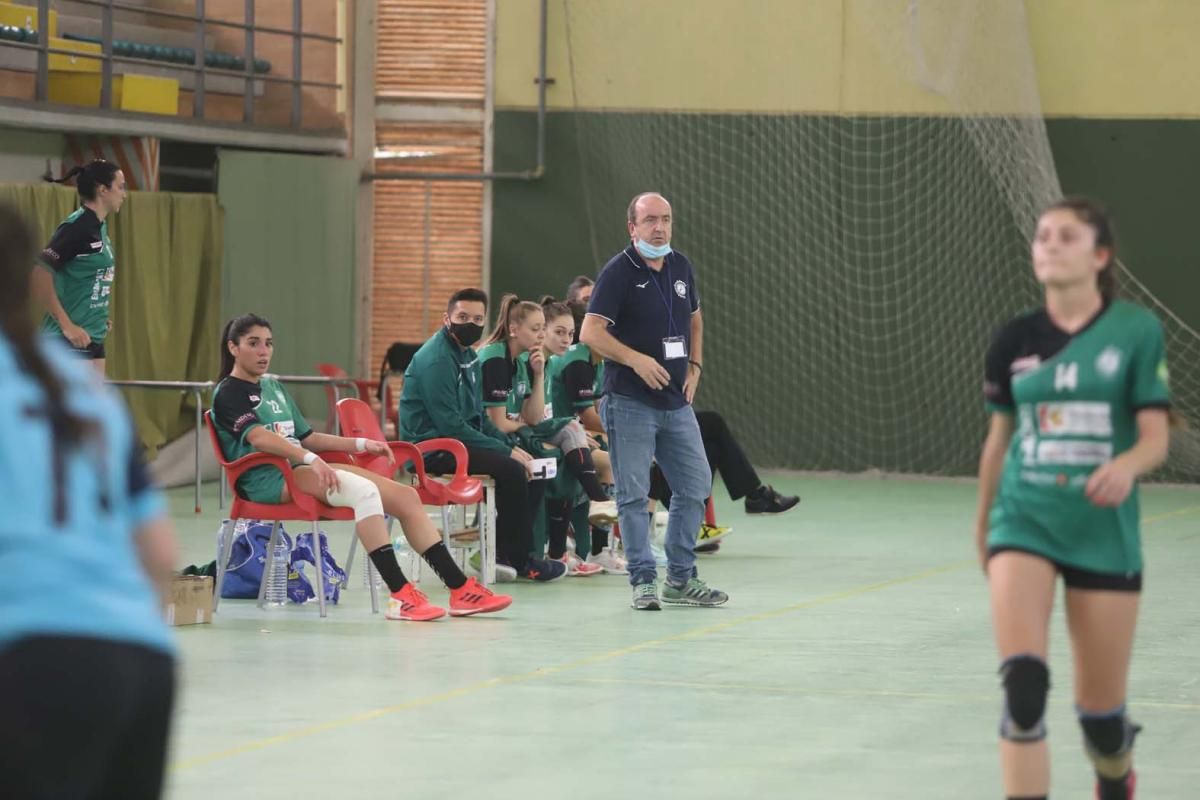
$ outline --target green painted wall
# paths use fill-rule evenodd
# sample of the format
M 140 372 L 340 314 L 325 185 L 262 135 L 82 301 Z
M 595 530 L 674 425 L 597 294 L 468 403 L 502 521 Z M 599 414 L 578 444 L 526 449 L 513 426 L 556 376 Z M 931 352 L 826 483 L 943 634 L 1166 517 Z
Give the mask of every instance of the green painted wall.
M 225 212 L 225 265 L 222 319 L 250 311 L 266 316 L 273 324 L 276 348 L 271 370 L 278 374 L 314 375 L 316 362 L 354 364 L 354 283 L 355 215 L 357 178 L 353 162 L 340 158 L 222 150 L 219 159 L 219 200 Z M 324 420 L 327 408 L 323 388 L 289 387 L 308 418 Z M 213 332 L 214 348 L 220 333 Z
M 654 148 L 653 173 L 631 172 L 621 163 L 622 144 L 662 130 L 661 115 L 557 112 L 548 116 L 548 170 L 542 181 L 495 184 L 491 290 L 534 298 L 545 292 L 560 295 L 575 274 L 592 274 L 626 242 L 622 217 L 630 195 L 649 186 L 660 187 L 676 201 L 676 245 L 697 263 L 706 319 L 706 375 L 699 406 L 718 409 L 731 420 L 757 464 L 822 469 L 971 473 L 985 422 L 978 391 L 982 358 L 992 327 L 1037 299 L 1026 250 L 1014 227 L 991 226 L 990 241 L 970 235 L 932 236 L 929 220 L 913 217 L 913 207 L 936 210 L 937 224 L 959 232 L 979 229 L 978 219 L 1008 219 L 1007 207 L 954 121 L 930 117 L 856 118 L 721 115 L 722 157 L 707 157 L 701 170 L 678 146 Z M 1048 127 L 1065 190 L 1093 194 L 1113 206 L 1128 266 L 1187 322 L 1200 328 L 1200 252 L 1187 219 L 1200 200 L 1200 161 L 1188 160 L 1189 142 L 1200 135 L 1200 121 L 1052 121 Z M 881 140 L 885 130 L 889 141 L 955 149 L 959 173 L 944 187 L 915 183 L 901 158 L 835 143 Z M 534 142 L 535 118 L 528 112 L 508 111 L 496 114 L 496 167 L 501 170 L 525 166 Z M 811 149 L 802 175 L 756 159 L 752 149 L 727 144 L 786 136 Z M 831 190 L 845 199 L 839 213 L 858 220 L 854 227 L 781 217 L 788 208 L 828 209 Z M 784 254 L 785 264 L 759 264 L 745 254 L 749 248 Z M 904 259 L 904 272 L 888 261 L 890 247 Z M 723 191 L 750 198 L 742 204 L 724 202 Z M 694 124 L 716 126 L 697 115 Z

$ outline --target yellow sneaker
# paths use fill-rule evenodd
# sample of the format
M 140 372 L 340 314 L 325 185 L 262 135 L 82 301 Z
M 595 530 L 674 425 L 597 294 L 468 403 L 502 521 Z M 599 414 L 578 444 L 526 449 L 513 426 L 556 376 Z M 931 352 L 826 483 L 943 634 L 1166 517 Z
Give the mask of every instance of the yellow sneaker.
M 711 552 L 716 550 L 719 542 L 733 531 L 732 527 L 712 526 L 706 524 L 702 524 L 695 543 L 694 550 L 698 552 Z

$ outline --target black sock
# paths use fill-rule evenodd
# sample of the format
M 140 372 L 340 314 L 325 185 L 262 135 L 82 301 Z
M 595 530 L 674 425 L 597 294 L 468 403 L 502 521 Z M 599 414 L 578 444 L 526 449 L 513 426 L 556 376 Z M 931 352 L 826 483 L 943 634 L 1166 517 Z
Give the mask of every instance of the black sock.
M 1128 800 L 1128 773 L 1120 779 L 1111 779 L 1098 775 L 1099 791 L 1098 795 L 1101 800 Z
M 564 455 L 564 468 L 576 478 L 590 499 L 594 501 L 604 501 L 609 499 L 599 481 L 589 448 L 583 447 L 569 452 Z
M 399 565 L 395 555 L 393 545 L 389 543 L 369 553 L 370 558 L 376 570 L 383 579 L 391 593 L 399 592 L 408 582 Z
M 591 526 L 591 555 L 596 556 L 600 555 L 608 545 L 608 530 L 597 526 Z
M 467 579 L 449 552 L 444 543 L 439 541 L 426 550 L 421 556 L 431 567 L 449 589 L 454 590 L 460 588 L 466 583 Z
M 572 506 L 570 501 L 556 501 L 552 500 L 547 503 L 548 554 L 551 559 L 561 559 L 566 552 L 569 523 Z

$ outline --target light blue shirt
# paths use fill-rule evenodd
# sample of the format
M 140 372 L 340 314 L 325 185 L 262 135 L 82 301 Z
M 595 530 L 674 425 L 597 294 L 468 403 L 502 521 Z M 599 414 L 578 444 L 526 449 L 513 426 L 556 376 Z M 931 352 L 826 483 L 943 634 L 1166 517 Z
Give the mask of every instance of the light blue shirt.
M 173 638 L 162 618 L 157 595 L 139 560 L 133 533 L 143 524 L 166 514 L 164 498 L 150 483 L 124 403 L 116 393 L 104 385 L 90 364 L 71 355 L 63 345 L 39 337 L 38 345 L 63 384 L 66 406 L 75 414 L 95 424 L 98 435 L 81 446 L 65 452 L 56 473 L 53 438 L 42 389 L 30 374 L 21 369 L 7 340 L 0 335 L 0 501 L 0 650 L 21 638 L 34 635 L 98 637 L 174 652 Z

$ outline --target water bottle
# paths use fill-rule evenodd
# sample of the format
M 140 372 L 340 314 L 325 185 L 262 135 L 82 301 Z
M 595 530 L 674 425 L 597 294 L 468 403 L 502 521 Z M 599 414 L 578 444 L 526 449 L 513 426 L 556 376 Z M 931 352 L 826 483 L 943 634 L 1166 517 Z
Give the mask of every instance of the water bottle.
M 263 578 L 268 581 L 265 596 L 266 604 L 274 606 L 282 606 L 286 604 L 287 596 L 287 585 L 290 553 L 286 542 L 281 538 L 278 543 L 274 546 L 272 563 L 270 573 Z

